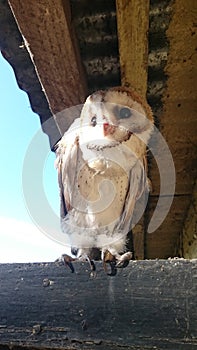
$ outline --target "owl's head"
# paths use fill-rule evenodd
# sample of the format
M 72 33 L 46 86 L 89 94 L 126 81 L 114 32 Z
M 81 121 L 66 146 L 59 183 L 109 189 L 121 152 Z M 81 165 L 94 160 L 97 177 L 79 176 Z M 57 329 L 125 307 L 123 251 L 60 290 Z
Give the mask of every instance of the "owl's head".
M 153 127 L 153 115 L 150 106 L 133 90 L 122 87 L 116 87 L 103 91 L 97 91 L 88 97 L 83 107 L 81 114 L 81 126 L 89 131 L 87 137 L 92 140 L 96 137 L 103 138 L 109 141 L 116 141 L 120 142 L 128 140 L 133 134 L 138 136 L 143 135 L 147 136 L 145 139 L 149 138 Z

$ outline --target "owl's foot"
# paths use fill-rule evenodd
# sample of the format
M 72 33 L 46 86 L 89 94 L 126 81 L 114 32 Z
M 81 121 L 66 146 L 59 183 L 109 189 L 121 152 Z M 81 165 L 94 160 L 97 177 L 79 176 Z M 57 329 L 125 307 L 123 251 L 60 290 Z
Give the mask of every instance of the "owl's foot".
M 125 268 L 127 265 L 128 267 L 129 261 L 130 261 L 132 257 L 132 253 L 131 252 L 127 252 L 123 254 L 122 255 L 118 254 L 113 255 L 108 249 L 107 251 L 105 251 L 103 259 L 104 270 L 106 271 L 109 276 L 115 276 L 117 273 L 117 268 Z M 109 274 L 107 271 L 107 265 L 105 264 L 109 264 L 111 269 L 111 271 Z

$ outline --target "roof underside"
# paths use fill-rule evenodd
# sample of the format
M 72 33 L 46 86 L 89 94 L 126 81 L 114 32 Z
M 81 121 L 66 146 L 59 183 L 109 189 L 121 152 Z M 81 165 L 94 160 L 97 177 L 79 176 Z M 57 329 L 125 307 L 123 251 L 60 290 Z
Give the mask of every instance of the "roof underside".
M 85 97 L 92 91 L 118 85 L 125 83 L 123 72 L 124 50 L 121 46 L 121 0 L 94 0 L 75 0 L 63 1 L 44 0 L 35 5 L 33 0 L 28 2 L 28 7 L 23 1 L 9 0 L 0 0 L 1 7 L 0 20 L 0 45 L 3 56 L 13 67 L 19 87 L 27 92 L 33 111 L 39 115 L 44 130 L 49 136 L 51 147 L 55 144 L 61 136 L 61 129 L 52 115 L 68 107 L 84 102 Z M 196 2 L 191 0 L 156 0 L 151 0 L 147 12 L 148 20 L 147 53 L 145 70 L 147 78 L 147 99 L 154 112 L 156 126 L 160 129 L 169 146 L 176 167 L 176 190 L 171 210 L 160 227 L 154 233 L 147 233 L 147 227 L 159 197 L 160 189 L 160 175 L 154 159 L 149 154 L 149 173 L 153 185 L 153 189 L 143 221 L 143 248 L 139 248 L 138 258 L 164 258 L 181 254 L 181 241 L 184 222 L 191 199 L 194 182 L 196 178 L 196 129 L 195 110 L 196 90 L 194 77 L 196 72 L 196 52 L 195 48 L 196 32 L 194 23 Z M 127 51 L 137 50 L 131 43 Z M 45 121 L 50 119 L 50 128 L 46 127 Z M 137 78 L 140 86 L 140 78 L 138 74 Z M 166 179 L 168 170 L 166 167 Z M 25 36 L 26 42 L 21 34 Z

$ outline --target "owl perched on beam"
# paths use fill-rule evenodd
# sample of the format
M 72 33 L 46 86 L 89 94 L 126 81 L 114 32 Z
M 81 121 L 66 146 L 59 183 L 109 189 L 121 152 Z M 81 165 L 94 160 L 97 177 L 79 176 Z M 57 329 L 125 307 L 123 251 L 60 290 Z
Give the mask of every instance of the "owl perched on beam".
M 71 249 L 71 256 L 63 255 L 64 262 L 70 266 L 73 273 L 75 271 L 71 262 L 77 259 L 90 261 L 91 269 L 95 269 L 94 260 L 99 251 L 105 267 L 108 262 L 111 267 L 110 275 L 115 275 L 118 267 L 126 267 L 132 256 L 132 252 L 126 251 L 127 235 L 132 227 L 133 214 L 136 203 L 141 196 L 150 189 L 147 175 L 146 146 L 153 130 L 153 116 L 149 106 L 135 91 L 122 87 L 116 87 L 103 91 L 97 91 L 88 97 L 82 109 L 80 117 L 76 119 L 58 143 L 56 153 L 57 157 L 56 161 L 61 201 L 61 226 L 64 233 L 69 237 Z

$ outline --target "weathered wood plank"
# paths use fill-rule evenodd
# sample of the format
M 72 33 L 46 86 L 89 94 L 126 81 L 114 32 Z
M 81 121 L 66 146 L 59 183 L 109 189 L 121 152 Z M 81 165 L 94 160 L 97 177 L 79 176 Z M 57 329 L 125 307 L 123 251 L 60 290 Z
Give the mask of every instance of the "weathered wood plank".
M 187 215 L 185 219 L 183 231 L 183 237 L 182 248 L 183 250 L 182 255 L 183 257 L 188 259 L 197 258 L 197 179 L 194 188 L 192 198 Z
M 9 350 L 15 345 L 33 346 L 41 348 L 88 349 L 137 349 L 163 349 L 180 350 L 195 349 L 197 345 L 197 311 L 196 307 L 197 291 L 197 261 L 175 260 L 144 261 L 132 262 L 127 268 L 119 271 L 116 277 L 109 277 L 103 271 L 101 263 L 97 263 L 97 276 L 92 279 L 88 270 L 88 263 L 75 263 L 76 273 L 72 274 L 65 266 L 58 266 L 53 263 L 46 264 L 0 264 L 0 283 L 1 287 L 0 306 L 0 348 L 7 345 Z
M 64 109 L 84 102 L 86 95 L 86 83 L 72 25 L 69 5 L 69 1 L 53 0 L 45 0 L 39 1 L 29 0 L 27 5 L 26 1 L 20 0 L 9 0 L 10 5 L 29 52 L 32 60 L 36 68 L 37 73 L 53 114 L 63 111 Z M 65 125 L 60 124 L 59 127 L 65 129 Z M 61 130 L 62 134 L 65 130 Z M 60 122 L 57 119 L 57 124 Z
M 132 86 L 140 92 L 142 96 L 146 97 L 147 87 L 147 73 L 148 51 L 148 42 L 147 37 L 149 22 L 149 1 L 139 0 L 131 0 L 127 1 L 123 0 L 116 0 L 118 36 L 120 60 L 121 78 L 122 85 L 127 86 Z M 135 255 L 138 259 L 144 259 L 144 220 L 143 216 L 138 225 L 133 230 L 133 236 Z

